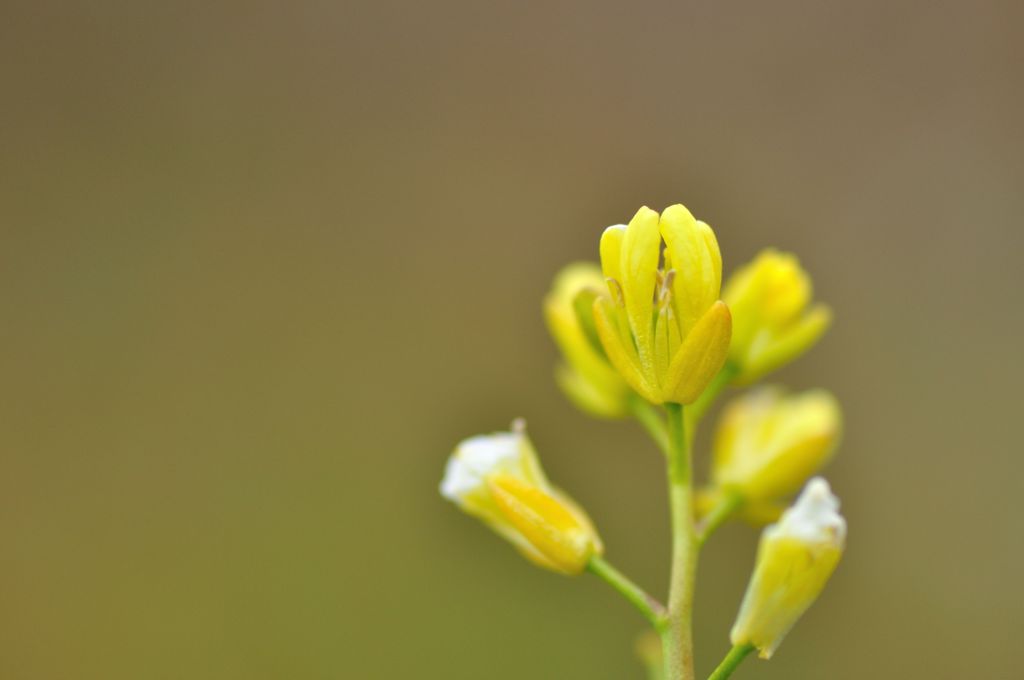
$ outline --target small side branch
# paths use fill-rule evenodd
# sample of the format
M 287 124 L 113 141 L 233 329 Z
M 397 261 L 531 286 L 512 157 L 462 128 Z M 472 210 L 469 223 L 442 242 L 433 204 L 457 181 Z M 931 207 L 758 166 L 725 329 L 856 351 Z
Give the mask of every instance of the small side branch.
M 633 416 L 649 435 L 656 444 L 666 458 L 670 455 L 669 440 L 666 423 L 656 408 L 641 397 L 632 394 L 629 401 L 629 409 Z
M 755 648 L 752 644 L 748 644 L 734 646 L 715 670 L 710 676 L 708 680 L 726 680 L 736 669 L 740 664 Z
M 726 363 L 700 396 L 687 410 L 688 424 L 692 427 L 696 426 L 713 404 L 719 395 L 730 383 L 736 376 L 738 372 L 736 366 L 731 363 Z
M 601 557 L 593 556 L 588 564 L 588 571 L 596 575 L 609 584 L 639 610 L 656 629 L 660 630 L 664 627 L 666 618 L 666 611 L 664 606 Z
M 732 516 L 743 504 L 743 497 L 735 491 L 726 490 L 719 501 L 704 518 L 697 528 L 698 544 L 703 546 L 715 531 Z

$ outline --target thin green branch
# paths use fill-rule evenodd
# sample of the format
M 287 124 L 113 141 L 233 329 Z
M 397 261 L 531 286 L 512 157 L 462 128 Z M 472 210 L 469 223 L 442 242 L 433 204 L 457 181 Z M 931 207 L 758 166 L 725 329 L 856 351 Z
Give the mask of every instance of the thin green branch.
M 716 375 L 695 402 L 687 408 L 687 424 L 691 426 L 695 425 L 701 420 L 720 394 L 736 376 L 738 372 L 737 367 L 731 363 L 726 363 Z
M 743 504 L 744 500 L 741 494 L 731 490 L 726 490 L 716 505 L 705 517 L 697 529 L 698 545 L 703 546 L 718 528 L 736 513 Z
M 660 630 L 665 626 L 666 616 L 666 611 L 663 605 L 605 560 L 598 556 L 592 556 L 586 569 L 602 579 L 622 595 L 641 612 L 656 629 Z
M 755 648 L 752 644 L 746 644 L 733 646 L 729 652 L 713 673 L 709 676 L 708 680 L 726 680 L 736 669 L 740 664 Z
M 633 394 L 629 399 L 629 408 L 632 415 L 652 438 L 667 459 L 670 454 L 668 432 L 664 420 L 655 407 L 638 395 Z

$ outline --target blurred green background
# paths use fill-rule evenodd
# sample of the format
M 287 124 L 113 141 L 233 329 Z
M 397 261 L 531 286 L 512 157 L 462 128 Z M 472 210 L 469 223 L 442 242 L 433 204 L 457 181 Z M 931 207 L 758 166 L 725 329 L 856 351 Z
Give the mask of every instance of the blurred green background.
M 646 204 L 658 209 L 681 200 L 716 229 L 729 272 L 767 244 L 797 252 L 837 317 L 820 347 L 776 378 L 796 387 L 828 386 L 844 403 L 847 436 L 828 472 L 851 526 L 848 553 L 827 590 L 770 663 L 748 661 L 736 678 L 1021 678 L 1017 640 L 1024 627 L 1024 463 L 1015 427 L 1021 412 L 1024 168 L 1022 6 L 1015 2 L 552 2 L 50 3 L 1 0 L 0 10 L 0 678 L 640 678 L 631 650 L 641 619 L 594 578 L 567 579 L 539 571 L 437 495 L 443 462 L 457 440 L 525 416 L 550 474 L 588 507 L 607 541 L 609 558 L 659 595 L 667 582 L 668 532 L 660 457 L 633 425 L 589 421 L 564 401 L 550 378 L 556 355 L 541 320 L 540 301 L 557 269 L 567 261 L 596 258 L 599 232 Z M 738 524 L 723 531 L 701 562 L 696 634 L 701 672 L 719 660 L 753 560 L 755 532 Z

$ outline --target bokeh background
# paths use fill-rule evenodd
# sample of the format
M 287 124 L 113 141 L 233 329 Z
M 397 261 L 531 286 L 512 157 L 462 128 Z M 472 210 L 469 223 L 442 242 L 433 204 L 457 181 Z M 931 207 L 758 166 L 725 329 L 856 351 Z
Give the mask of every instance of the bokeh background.
M 565 402 L 550 378 L 556 355 L 543 327 L 539 302 L 562 263 L 596 258 L 598 233 L 646 204 L 658 209 L 681 200 L 717 229 L 728 272 L 769 244 L 798 252 L 836 316 L 835 327 L 811 354 L 775 377 L 792 387 L 831 387 L 844 404 L 848 433 L 829 474 L 851 525 L 848 554 L 829 587 L 770 663 L 748 661 L 736 678 L 1020 678 L 1019 635 L 1024 628 L 1021 421 L 1024 174 L 1024 11 L 1017 2 L 352 2 L 2 2 L 0 25 L 0 677 L 22 680 L 62 678 L 640 678 L 630 647 L 642 620 L 594 578 L 566 579 L 536 570 L 436 493 L 445 457 L 458 439 L 526 417 L 550 474 L 588 507 L 605 536 L 610 559 L 659 595 L 667 582 L 668 526 L 659 456 L 631 423 L 591 422 Z M 755 532 L 738 524 L 723 531 L 702 560 L 696 631 L 702 673 L 719 659 L 753 559 Z

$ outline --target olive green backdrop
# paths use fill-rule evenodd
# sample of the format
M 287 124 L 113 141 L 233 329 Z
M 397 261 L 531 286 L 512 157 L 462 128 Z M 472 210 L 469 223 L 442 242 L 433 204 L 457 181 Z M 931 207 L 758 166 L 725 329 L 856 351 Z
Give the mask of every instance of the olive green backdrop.
M 538 2 L 54 3 L 1 1 L 0 28 L 0 676 L 20 680 L 63 678 L 446 678 L 640 678 L 630 647 L 642 620 L 597 580 L 544 574 L 438 497 L 444 457 L 460 438 L 526 418 L 550 474 L 592 511 L 613 560 L 659 595 L 668 576 L 666 504 L 659 456 L 631 424 L 592 422 L 568 406 L 550 379 L 556 355 L 541 322 L 540 299 L 562 263 L 596 256 L 599 231 L 636 211 L 682 201 L 717 230 L 728 272 L 768 244 L 798 252 L 836 316 L 835 326 L 813 353 L 776 376 L 788 385 L 834 389 L 845 409 L 847 434 L 829 475 L 851 524 L 848 553 L 825 593 L 770 662 L 748 661 L 736 678 L 1016 678 L 1024 619 L 1021 424 L 1024 163 L 1021 10 L 1016 2 Z M 701 563 L 696 635 L 702 672 L 719 659 L 752 562 L 756 533 L 737 524 L 720 533 Z

